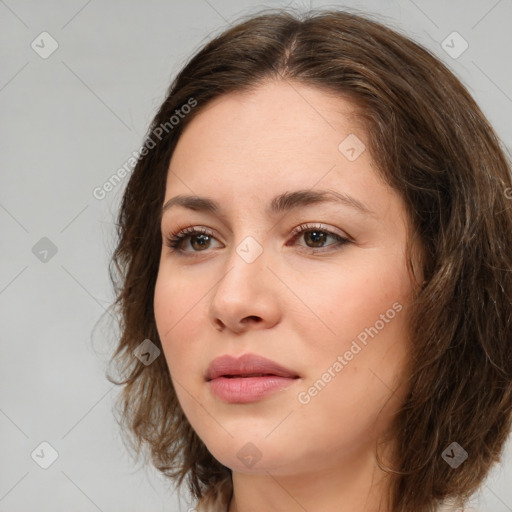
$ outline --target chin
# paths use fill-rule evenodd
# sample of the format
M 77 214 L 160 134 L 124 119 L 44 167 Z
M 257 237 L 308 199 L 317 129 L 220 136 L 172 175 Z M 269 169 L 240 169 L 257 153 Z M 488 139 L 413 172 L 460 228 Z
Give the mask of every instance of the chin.
M 269 472 L 273 474 L 286 474 L 296 465 L 296 461 L 290 461 L 286 462 L 293 450 L 290 446 L 285 446 L 281 443 L 275 443 L 270 439 L 264 439 L 268 432 L 268 428 L 265 432 L 254 436 L 248 435 L 230 437 L 229 441 L 225 439 L 211 443 L 205 443 L 209 451 L 219 462 L 233 471 L 238 473 L 253 474 L 266 474 Z

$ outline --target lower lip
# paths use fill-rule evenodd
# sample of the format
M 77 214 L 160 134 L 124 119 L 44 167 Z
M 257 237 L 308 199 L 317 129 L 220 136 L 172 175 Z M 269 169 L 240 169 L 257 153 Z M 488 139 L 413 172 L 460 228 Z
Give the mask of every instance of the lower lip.
M 209 381 L 211 391 L 220 399 L 229 403 L 248 403 L 256 401 L 270 394 L 287 388 L 297 379 L 277 376 L 264 376 L 260 377 L 247 377 L 235 378 L 219 377 Z

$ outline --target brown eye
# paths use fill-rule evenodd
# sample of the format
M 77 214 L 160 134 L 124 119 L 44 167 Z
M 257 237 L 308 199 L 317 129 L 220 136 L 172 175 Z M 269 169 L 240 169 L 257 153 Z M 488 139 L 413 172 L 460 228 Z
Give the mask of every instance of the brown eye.
M 211 241 L 209 235 L 201 234 L 197 235 L 194 235 L 190 237 L 190 244 L 193 249 L 199 251 L 203 250 L 208 247 Z
M 304 224 L 294 230 L 294 234 L 292 238 L 292 245 L 297 245 L 303 248 L 303 250 L 310 249 L 312 253 L 321 253 L 331 249 L 334 250 L 350 242 L 351 240 L 320 226 Z M 297 243 L 299 239 L 303 239 L 305 243 Z M 327 243 L 329 238 L 335 241 L 331 243 Z
M 195 253 L 204 252 L 211 247 L 211 243 L 217 239 L 207 230 L 203 228 L 196 228 L 192 227 L 181 230 L 169 236 L 166 241 L 168 247 L 169 247 L 178 254 L 185 254 L 189 253 L 192 255 Z
M 325 232 L 317 230 L 312 230 L 310 231 L 304 232 L 304 238 L 308 246 L 314 248 L 318 247 L 322 247 L 326 240 L 328 235 Z M 310 240 L 311 244 L 308 243 L 308 240 Z

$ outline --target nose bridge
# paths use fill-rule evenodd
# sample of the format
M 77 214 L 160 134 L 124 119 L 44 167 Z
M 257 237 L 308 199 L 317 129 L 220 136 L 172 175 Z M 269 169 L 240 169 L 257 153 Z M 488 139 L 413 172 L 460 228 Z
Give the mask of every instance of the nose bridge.
M 266 267 L 269 263 L 271 249 L 264 249 L 263 245 L 253 236 L 246 236 L 233 247 L 226 261 L 225 272 L 215 288 L 211 299 L 210 313 L 215 324 L 221 323 L 234 330 L 238 330 L 246 317 L 255 318 L 266 325 L 275 322 L 279 316 L 276 295 L 272 290 L 272 279 Z
M 262 281 L 261 276 L 265 273 L 267 261 L 269 256 L 267 248 L 265 251 L 263 245 L 253 236 L 246 236 L 233 247 L 226 264 L 227 271 L 220 283 L 218 288 L 222 287 L 227 288 L 234 286 L 244 287 L 237 292 L 241 294 L 249 289 L 254 292 L 256 288 L 263 284 L 263 281 L 268 284 L 266 279 Z

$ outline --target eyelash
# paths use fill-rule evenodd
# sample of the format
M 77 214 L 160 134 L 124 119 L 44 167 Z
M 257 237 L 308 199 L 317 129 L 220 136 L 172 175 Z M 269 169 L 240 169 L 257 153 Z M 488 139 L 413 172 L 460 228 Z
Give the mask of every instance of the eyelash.
M 186 251 L 180 248 L 181 243 L 192 235 L 204 235 L 215 238 L 212 232 L 205 228 L 199 227 L 191 227 L 182 229 L 180 228 L 166 237 L 166 245 L 174 252 L 183 256 L 191 254 L 198 257 L 201 253 L 207 252 L 207 248 L 203 251 Z M 301 246 L 307 252 L 314 254 L 321 252 L 326 252 L 326 248 L 336 246 L 338 249 L 352 241 L 348 238 L 343 237 L 319 225 L 311 224 L 302 224 L 292 231 L 292 241 L 295 242 L 302 234 L 314 231 L 318 231 L 336 239 L 337 243 L 329 245 L 325 247 L 315 248 L 311 247 Z

